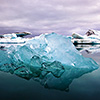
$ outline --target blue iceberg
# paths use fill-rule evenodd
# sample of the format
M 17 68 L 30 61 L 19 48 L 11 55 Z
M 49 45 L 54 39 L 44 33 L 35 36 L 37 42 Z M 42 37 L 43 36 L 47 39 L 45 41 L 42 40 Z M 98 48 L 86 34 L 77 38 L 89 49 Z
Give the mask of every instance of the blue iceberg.
M 69 38 L 65 36 L 60 35 L 55 33 L 50 33 L 52 34 L 42 34 L 42 35 L 27 39 L 27 41 L 22 45 L 14 45 L 5 46 L 4 48 L 0 49 L 0 70 L 6 72 L 10 72 L 11 74 L 15 74 L 21 77 L 26 79 L 30 79 L 32 78 L 37 81 L 38 81 L 43 85 L 48 88 L 51 88 L 61 90 L 68 90 L 68 88 L 73 79 L 77 78 L 86 73 L 88 73 L 98 68 L 99 67 L 97 63 L 93 60 L 91 58 L 87 58 L 83 57 L 75 47 Z M 17 37 L 16 38 L 17 40 Z

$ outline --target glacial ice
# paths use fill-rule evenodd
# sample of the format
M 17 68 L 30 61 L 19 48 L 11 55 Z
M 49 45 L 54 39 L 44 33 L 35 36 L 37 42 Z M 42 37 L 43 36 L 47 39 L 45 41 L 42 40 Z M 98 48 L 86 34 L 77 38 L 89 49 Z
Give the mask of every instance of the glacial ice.
M 43 85 L 48 88 L 51 88 L 61 90 L 67 90 L 69 86 L 73 79 L 77 78 L 86 73 L 88 73 L 98 68 L 98 64 L 93 60 L 90 58 L 86 58 L 81 55 L 76 49 L 69 38 L 65 36 L 60 35 L 55 33 L 50 33 L 52 34 L 43 34 L 39 36 L 28 39 L 23 45 L 12 45 L 6 46 L 2 49 L 0 51 L 0 70 L 6 72 L 10 72 L 11 74 L 15 74 L 21 77 L 26 79 L 30 79 L 32 78 L 37 81 L 38 81 Z
M 92 44 L 93 45 L 100 44 L 100 31 L 92 30 L 88 30 L 85 35 L 81 36 L 83 35 L 77 33 L 73 33 L 71 37 L 72 41 L 75 45 L 80 44 Z

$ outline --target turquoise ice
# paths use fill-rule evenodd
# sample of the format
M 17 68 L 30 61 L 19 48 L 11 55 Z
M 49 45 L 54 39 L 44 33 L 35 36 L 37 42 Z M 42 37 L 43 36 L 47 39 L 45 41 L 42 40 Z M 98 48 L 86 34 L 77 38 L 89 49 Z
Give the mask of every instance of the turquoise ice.
M 26 79 L 30 79 L 33 78 L 33 79 L 38 81 L 43 85 L 48 88 L 53 88 L 61 90 L 67 90 L 69 85 L 72 81 L 73 79 L 77 78 L 86 73 L 92 72 L 94 70 L 98 68 L 98 64 L 93 60 L 90 58 L 86 58 L 81 55 L 76 49 L 69 38 L 65 36 L 60 35 L 55 33 L 50 33 L 52 34 L 43 34 L 39 36 L 32 38 L 28 39 L 23 45 L 12 45 L 5 47 L 4 48 L 0 50 L 0 70 L 2 71 L 9 72 L 13 74 L 15 74 L 21 77 Z

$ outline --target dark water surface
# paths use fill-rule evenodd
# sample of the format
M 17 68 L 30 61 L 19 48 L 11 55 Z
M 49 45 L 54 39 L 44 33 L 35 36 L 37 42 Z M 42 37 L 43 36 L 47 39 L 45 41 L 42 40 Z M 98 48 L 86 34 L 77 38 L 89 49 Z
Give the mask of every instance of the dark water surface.
M 73 80 L 69 87 L 69 91 L 66 91 L 68 92 L 58 90 L 50 89 L 45 88 L 37 82 L 32 79 L 30 80 L 26 80 L 17 76 L 16 75 L 3 72 L 0 72 L 0 100 L 100 100 L 100 68 L 98 68 L 98 69 L 90 73 L 85 74 L 82 76 Z M 100 62 L 100 52 L 97 52 L 92 54 L 91 52 L 89 53 L 86 51 L 84 50 L 81 52 L 83 56 L 92 58 L 93 59 L 99 64 Z

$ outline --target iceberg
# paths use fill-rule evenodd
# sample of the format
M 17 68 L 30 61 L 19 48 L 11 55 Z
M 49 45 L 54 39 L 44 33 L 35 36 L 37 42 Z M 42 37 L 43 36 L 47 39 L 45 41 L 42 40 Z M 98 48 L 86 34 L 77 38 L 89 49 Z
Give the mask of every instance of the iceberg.
M 0 35 L 0 38 L 10 38 L 23 37 L 29 35 L 31 35 L 31 33 L 29 32 L 17 32 L 13 33 Z
M 14 32 L 16 33 L 6 34 L 0 35 L 0 45 L 5 45 L 6 46 L 10 44 L 17 44 L 15 45 L 20 44 L 24 44 L 27 40 L 27 38 L 23 38 L 24 36 L 31 35 L 31 33 L 29 32 Z
M 80 44 L 100 44 L 100 31 L 93 30 L 89 30 L 89 32 L 88 30 L 84 36 L 83 36 L 77 33 L 73 33 L 72 36 L 72 41 L 75 45 Z
M 0 70 L 6 72 L 8 72 L 12 74 L 16 74 L 18 76 L 30 80 L 28 79 L 33 79 L 41 83 L 44 87 L 49 88 L 61 90 L 66 91 L 71 83 L 73 79 L 77 78 L 83 75 L 83 74 L 91 72 L 97 69 L 98 69 L 99 65 L 93 60 L 91 58 L 87 58 L 83 57 L 80 53 L 75 47 L 69 38 L 65 36 L 60 35 L 55 33 L 50 33 L 52 34 L 42 34 L 39 36 L 34 37 L 25 39 L 20 37 L 20 39 L 25 40 L 25 42 L 21 45 L 22 44 L 15 45 L 15 44 L 5 45 L 1 43 L 2 46 L 0 50 Z M 15 39 L 10 38 L 10 42 L 11 41 Z M 15 40 L 19 39 L 19 37 L 14 38 L 17 39 Z

